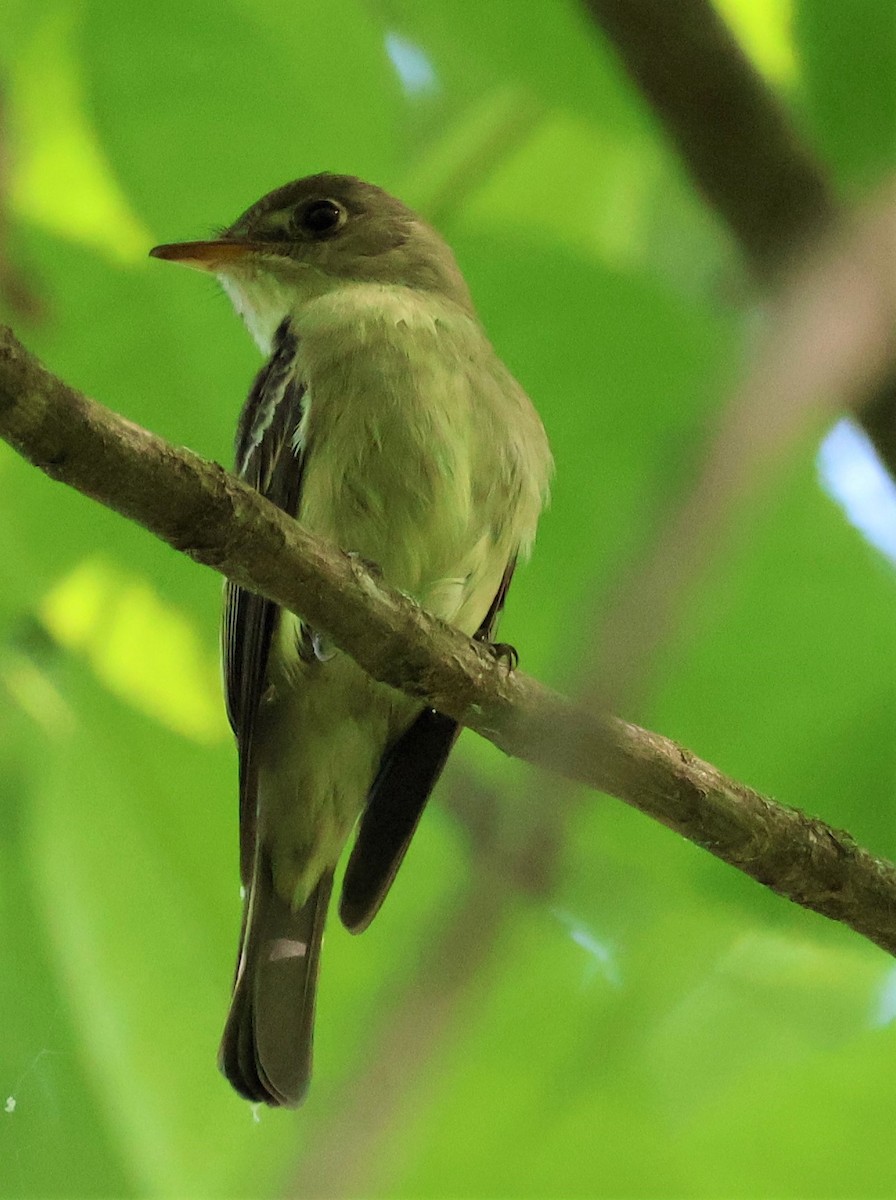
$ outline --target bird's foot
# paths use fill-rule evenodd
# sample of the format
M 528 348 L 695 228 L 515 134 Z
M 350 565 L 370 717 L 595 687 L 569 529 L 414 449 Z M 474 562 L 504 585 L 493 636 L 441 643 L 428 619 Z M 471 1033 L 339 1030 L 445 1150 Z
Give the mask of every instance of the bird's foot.
M 323 635 L 313 632 L 311 638 L 312 645 L 314 656 L 319 662 L 329 662 L 336 654 L 336 648 L 325 639 Z
M 347 551 L 346 553 L 351 560 L 365 568 L 368 573 L 376 580 L 382 580 L 383 576 L 383 571 L 379 564 L 355 551 Z
M 490 642 L 486 644 L 489 651 L 493 656 L 497 660 L 505 665 L 509 673 L 513 673 L 517 668 L 519 664 L 519 653 L 513 645 L 506 643 L 492 643 Z
M 299 658 L 305 663 L 330 661 L 336 655 L 336 648 L 331 645 L 325 637 L 304 624 L 297 625 L 295 643 Z

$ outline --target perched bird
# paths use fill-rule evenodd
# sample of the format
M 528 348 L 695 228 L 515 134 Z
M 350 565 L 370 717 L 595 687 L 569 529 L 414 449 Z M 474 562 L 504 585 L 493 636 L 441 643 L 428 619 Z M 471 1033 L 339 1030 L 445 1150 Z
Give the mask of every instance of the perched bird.
M 381 189 L 350 176 L 319 174 L 288 184 L 263 197 L 214 240 L 156 246 L 152 255 L 215 274 L 267 359 L 241 412 L 236 439 L 236 468 L 241 477 L 316 533 L 377 567 L 386 581 L 467 634 L 491 641 L 518 557 L 528 554 L 547 491 L 551 457 L 542 424 L 526 395 L 497 357 L 477 318 L 467 286 L 446 243 L 418 215 Z M 337 860 L 357 823 L 358 830 L 343 882 L 339 915 L 352 932 L 365 929 L 383 901 L 458 732 L 455 722 L 374 681 L 320 632 L 257 595 L 228 584 L 222 625 L 227 709 L 239 752 L 241 870 L 245 900 L 232 1003 L 221 1045 L 219 1065 L 236 1090 L 249 1100 L 292 1106 L 302 1103 L 310 1078 L 315 993 L 324 924 Z

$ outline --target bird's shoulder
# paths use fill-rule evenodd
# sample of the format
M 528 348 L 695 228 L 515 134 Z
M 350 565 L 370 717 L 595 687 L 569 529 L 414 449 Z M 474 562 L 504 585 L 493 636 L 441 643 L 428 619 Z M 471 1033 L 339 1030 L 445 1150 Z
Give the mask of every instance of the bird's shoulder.
M 292 439 L 304 409 L 303 397 L 304 389 L 297 372 L 298 337 L 288 318 L 281 323 L 273 337 L 271 355 L 256 377 L 239 417 L 235 442 L 236 472 L 267 495 L 272 482 L 272 474 L 283 449 Z

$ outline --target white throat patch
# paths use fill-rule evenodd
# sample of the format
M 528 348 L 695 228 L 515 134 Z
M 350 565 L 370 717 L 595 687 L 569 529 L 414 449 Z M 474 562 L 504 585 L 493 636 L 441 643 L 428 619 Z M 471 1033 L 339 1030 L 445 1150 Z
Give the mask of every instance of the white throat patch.
M 238 277 L 230 274 L 218 273 L 218 280 L 265 357 L 271 354 L 274 334 L 284 319 L 294 311 L 296 297 L 295 286 L 291 288 L 270 274 L 249 276 L 241 273 Z

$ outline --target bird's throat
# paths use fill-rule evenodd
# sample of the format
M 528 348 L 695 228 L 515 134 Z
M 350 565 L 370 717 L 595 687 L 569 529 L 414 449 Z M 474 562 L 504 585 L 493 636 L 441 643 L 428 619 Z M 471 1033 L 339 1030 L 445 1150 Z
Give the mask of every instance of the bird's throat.
M 272 354 L 274 335 L 284 320 L 295 311 L 297 299 L 296 290 L 272 276 L 241 274 L 219 273 L 218 280 L 261 351 L 266 357 Z

